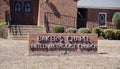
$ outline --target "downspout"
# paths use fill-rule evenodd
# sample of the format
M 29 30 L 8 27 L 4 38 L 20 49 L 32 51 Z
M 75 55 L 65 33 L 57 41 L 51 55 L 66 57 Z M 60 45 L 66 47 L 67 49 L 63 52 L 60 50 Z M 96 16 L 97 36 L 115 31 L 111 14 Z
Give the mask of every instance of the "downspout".
M 38 19 L 37 26 L 40 26 L 40 0 L 39 0 L 39 4 L 38 11 Z

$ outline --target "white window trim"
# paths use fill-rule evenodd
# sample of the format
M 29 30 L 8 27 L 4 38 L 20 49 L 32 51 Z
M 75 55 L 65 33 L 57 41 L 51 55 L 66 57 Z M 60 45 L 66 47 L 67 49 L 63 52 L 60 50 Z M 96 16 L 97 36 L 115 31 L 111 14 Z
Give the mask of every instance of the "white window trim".
M 99 22 L 99 15 L 101 14 L 105 14 L 105 25 L 99 25 L 99 27 L 107 27 L 107 13 L 103 12 L 100 12 L 98 15 L 98 24 Z

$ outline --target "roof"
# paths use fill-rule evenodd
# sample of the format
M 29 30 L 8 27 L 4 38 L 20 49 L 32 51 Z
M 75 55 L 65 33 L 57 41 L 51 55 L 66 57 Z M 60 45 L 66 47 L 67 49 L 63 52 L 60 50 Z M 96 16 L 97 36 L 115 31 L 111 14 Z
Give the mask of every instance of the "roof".
M 79 0 L 77 4 L 78 4 L 78 8 L 93 8 L 106 9 L 120 9 L 120 0 Z

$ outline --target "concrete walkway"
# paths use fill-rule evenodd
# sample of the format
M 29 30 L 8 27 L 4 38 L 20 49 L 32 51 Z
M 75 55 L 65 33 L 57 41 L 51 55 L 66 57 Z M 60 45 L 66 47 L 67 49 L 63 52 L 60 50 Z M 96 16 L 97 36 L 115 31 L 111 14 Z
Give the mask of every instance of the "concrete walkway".
M 63 56 L 65 55 L 59 56 L 25 56 L 25 55 L 27 52 L 27 41 L 19 41 L 11 40 L 1 39 L 0 37 L 0 69 L 120 69 L 120 41 L 108 40 L 99 40 L 99 45 L 98 54 L 90 54 L 86 55 L 84 54 L 77 56 L 78 55 L 70 56 Z

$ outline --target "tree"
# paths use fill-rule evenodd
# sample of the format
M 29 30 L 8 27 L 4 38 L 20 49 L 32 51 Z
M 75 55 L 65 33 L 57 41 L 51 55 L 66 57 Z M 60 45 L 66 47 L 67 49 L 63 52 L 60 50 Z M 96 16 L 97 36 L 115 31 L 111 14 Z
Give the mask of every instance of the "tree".
M 116 29 L 120 29 L 120 12 L 117 12 L 113 15 L 112 20 L 112 21 Z

